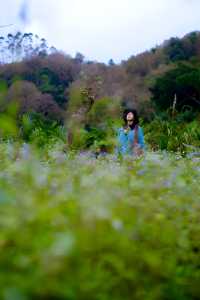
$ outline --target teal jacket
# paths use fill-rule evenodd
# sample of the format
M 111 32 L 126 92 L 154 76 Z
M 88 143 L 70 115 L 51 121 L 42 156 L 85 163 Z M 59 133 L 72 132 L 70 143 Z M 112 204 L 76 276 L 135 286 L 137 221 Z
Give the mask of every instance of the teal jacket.
M 132 146 L 134 142 L 135 129 L 131 130 L 130 130 L 126 133 L 125 133 L 123 128 L 119 128 L 117 131 L 117 143 L 116 154 L 123 154 L 121 155 L 130 154 L 131 156 L 132 152 Z M 143 150 L 145 147 L 144 137 L 143 130 L 139 125 L 138 130 L 138 143 L 139 145 Z

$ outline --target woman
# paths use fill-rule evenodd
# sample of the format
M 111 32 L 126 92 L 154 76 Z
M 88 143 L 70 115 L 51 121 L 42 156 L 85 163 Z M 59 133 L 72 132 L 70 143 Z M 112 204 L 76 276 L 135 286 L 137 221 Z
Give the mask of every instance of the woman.
M 122 156 L 127 155 L 140 156 L 144 154 L 144 146 L 145 148 L 144 140 L 144 136 L 142 128 L 139 125 L 139 120 L 138 115 L 136 110 L 132 109 L 126 109 L 123 114 L 124 126 L 118 129 L 118 141 L 117 154 L 124 155 Z

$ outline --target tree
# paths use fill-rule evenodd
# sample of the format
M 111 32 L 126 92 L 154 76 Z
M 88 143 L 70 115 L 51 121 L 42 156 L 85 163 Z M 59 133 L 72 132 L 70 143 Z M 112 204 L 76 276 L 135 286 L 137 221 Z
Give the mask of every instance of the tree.
M 2 64 L 7 63 L 11 63 L 21 61 L 24 59 L 29 59 L 35 56 L 39 56 L 43 57 L 51 53 L 55 53 L 57 51 L 55 47 L 49 47 L 46 40 L 44 38 L 40 39 L 37 35 L 33 35 L 33 33 L 26 33 L 22 34 L 21 32 L 17 32 L 16 34 L 12 34 L 10 33 L 5 37 L 0 37 L 0 50 L 1 56 L 0 61 Z
M 115 64 L 113 59 L 111 58 L 108 62 L 109 67 L 110 66 L 114 66 Z
M 42 114 L 46 118 L 48 118 L 60 121 L 62 120 L 64 116 L 63 112 L 56 103 L 51 95 L 41 93 L 34 84 L 26 81 L 15 81 L 9 89 L 7 94 L 6 101 L 7 106 L 10 104 L 15 103 L 18 108 L 18 114 L 21 116 L 26 113 L 35 112 Z
M 157 78 L 155 84 L 150 88 L 152 95 L 152 100 L 156 105 L 157 108 L 161 110 L 165 110 L 173 106 L 174 97 L 176 94 L 177 98 L 176 108 L 179 112 L 184 109 L 184 107 L 190 106 L 191 108 L 196 109 L 200 111 L 200 68 L 187 64 L 182 64 L 178 65 L 174 70 L 169 71 L 161 77 Z
M 75 62 L 80 63 L 80 64 L 84 62 L 84 55 L 79 52 L 77 52 L 75 56 Z

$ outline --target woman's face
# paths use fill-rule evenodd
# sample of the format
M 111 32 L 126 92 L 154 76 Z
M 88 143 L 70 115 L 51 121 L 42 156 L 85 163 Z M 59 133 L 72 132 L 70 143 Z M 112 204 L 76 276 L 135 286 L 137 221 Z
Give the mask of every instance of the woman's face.
M 131 112 L 129 112 L 126 117 L 128 124 L 132 124 L 134 120 L 134 114 Z

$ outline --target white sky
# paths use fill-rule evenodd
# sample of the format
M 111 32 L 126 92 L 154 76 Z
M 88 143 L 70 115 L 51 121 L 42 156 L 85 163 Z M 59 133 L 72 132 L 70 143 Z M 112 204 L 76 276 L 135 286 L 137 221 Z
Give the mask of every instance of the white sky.
M 41 37 L 46 38 L 49 44 L 74 56 L 76 52 L 81 52 L 89 59 L 107 62 L 112 57 L 116 63 L 126 59 L 132 55 L 149 49 L 169 38 L 173 36 L 177 36 L 181 37 L 188 32 L 196 30 L 200 30 L 200 0 L 7 0 L 5 1 L 1 0 L 0 21 L 0 25 L 15 23 L 9 30 L 14 31 L 20 30 L 37 34 Z M 26 2 L 27 8 L 25 14 L 24 23 L 19 17 L 19 12 Z M 5 34 L 8 30 L 0 28 L 0 35 Z

